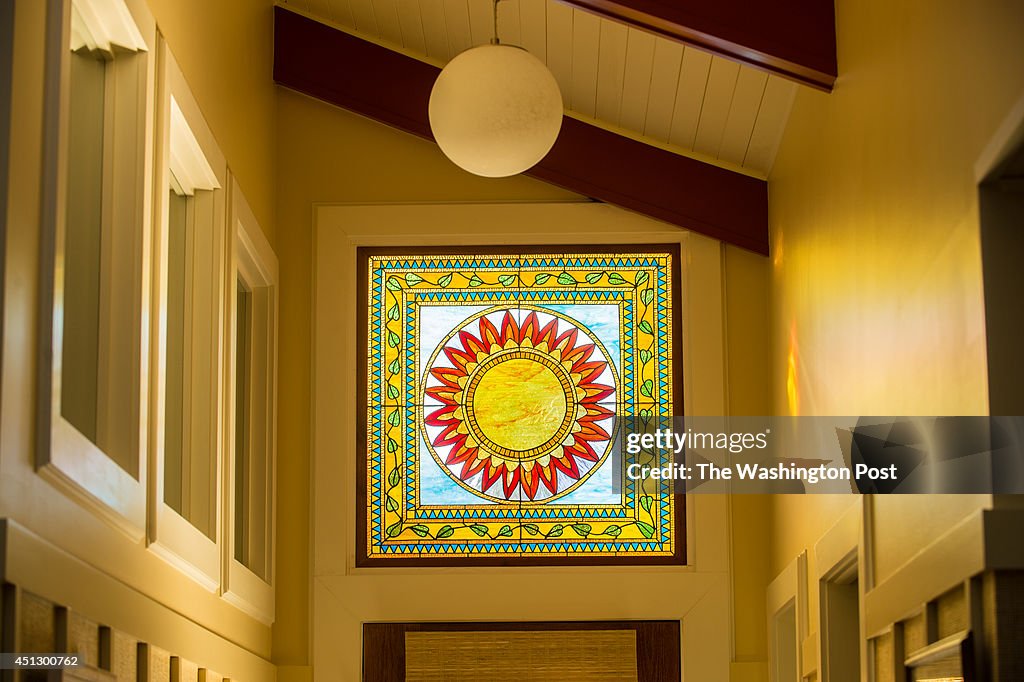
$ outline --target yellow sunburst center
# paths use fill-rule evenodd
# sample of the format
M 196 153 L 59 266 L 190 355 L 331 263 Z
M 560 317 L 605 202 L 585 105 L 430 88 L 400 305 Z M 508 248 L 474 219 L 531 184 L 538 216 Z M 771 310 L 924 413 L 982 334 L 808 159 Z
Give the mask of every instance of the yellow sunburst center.
M 510 359 L 487 368 L 479 378 L 472 400 L 472 410 L 479 428 L 483 435 L 496 445 L 513 450 L 524 451 L 544 445 L 557 433 L 565 418 L 567 407 L 565 389 L 553 370 L 540 362 L 530 359 Z

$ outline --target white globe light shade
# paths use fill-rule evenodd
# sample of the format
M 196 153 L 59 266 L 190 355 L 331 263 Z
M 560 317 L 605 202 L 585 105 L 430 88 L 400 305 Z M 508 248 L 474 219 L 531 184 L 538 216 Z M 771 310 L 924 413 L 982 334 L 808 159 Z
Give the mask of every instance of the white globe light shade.
M 479 46 L 461 53 L 446 65 L 434 84 L 429 103 L 429 121 L 434 136 L 443 153 L 457 165 L 470 172 L 484 177 L 505 177 L 525 171 L 540 161 L 553 146 L 561 126 L 563 107 L 560 90 L 552 74 L 541 61 L 522 48 L 500 44 Z

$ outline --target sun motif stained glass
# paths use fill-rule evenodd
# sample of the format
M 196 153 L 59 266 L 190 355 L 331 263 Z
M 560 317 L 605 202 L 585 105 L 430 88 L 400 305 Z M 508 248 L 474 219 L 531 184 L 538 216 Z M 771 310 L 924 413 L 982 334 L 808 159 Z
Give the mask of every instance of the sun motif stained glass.
M 359 446 L 365 454 L 360 466 L 359 561 L 360 565 L 435 563 L 595 563 L 673 563 L 683 561 L 682 501 L 667 484 L 625 477 L 620 444 L 623 418 L 671 414 L 678 400 L 677 347 L 678 251 L 677 247 L 641 246 L 591 253 L 506 253 L 477 249 L 427 255 L 360 249 L 360 279 L 369 303 L 365 315 L 366 373 L 361 392 L 367 415 Z

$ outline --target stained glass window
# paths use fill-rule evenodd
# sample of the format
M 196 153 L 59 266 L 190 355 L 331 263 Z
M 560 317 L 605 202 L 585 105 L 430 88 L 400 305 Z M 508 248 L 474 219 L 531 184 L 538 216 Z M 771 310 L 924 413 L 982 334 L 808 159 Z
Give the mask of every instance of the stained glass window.
M 620 444 L 623 417 L 670 415 L 679 402 L 678 247 L 616 247 L 608 252 L 552 253 L 518 247 L 515 254 L 477 249 L 425 254 L 405 250 L 361 249 L 359 278 L 369 305 L 360 323 L 365 332 L 366 372 L 360 391 L 367 418 L 358 445 L 365 455 L 359 468 L 359 564 L 560 563 L 678 563 L 683 560 L 682 501 L 667 485 L 625 477 Z

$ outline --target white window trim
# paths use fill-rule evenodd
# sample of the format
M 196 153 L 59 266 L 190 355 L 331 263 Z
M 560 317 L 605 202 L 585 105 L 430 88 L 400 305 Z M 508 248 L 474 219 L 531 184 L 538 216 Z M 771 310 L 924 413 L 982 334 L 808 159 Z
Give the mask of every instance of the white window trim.
M 114 220 L 133 221 L 138 227 L 138 259 L 130 279 L 136 298 L 135 310 L 118 312 L 133 317 L 138 334 L 137 363 L 123 363 L 120 370 L 132 373 L 135 413 L 130 417 L 136 428 L 133 446 L 139 477 L 134 479 L 61 415 L 61 378 L 63 343 L 63 274 L 68 156 L 67 146 L 69 118 L 70 54 L 72 0 L 50 0 L 47 22 L 46 118 L 44 125 L 46 143 L 44 156 L 40 301 L 40 354 L 36 465 L 40 475 L 77 502 L 137 542 L 145 535 L 147 472 L 146 395 L 148 391 L 148 358 L 143 321 L 149 316 L 147 279 L 150 233 L 152 146 L 148 132 L 152 117 L 152 97 L 154 89 L 154 62 L 151 51 L 156 39 L 156 25 L 146 9 L 133 2 L 132 12 L 121 0 L 105 0 L 100 4 L 118 17 L 119 32 L 110 41 L 140 52 L 149 52 L 141 69 L 134 69 L 138 79 L 136 130 L 121 134 L 139 144 L 117 144 L 118 167 L 137 169 L 132 173 L 120 173 L 114 181 L 123 190 L 109 208 Z M 94 36 L 104 36 L 108 25 L 89 26 Z M 130 40 L 120 40 L 121 33 L 130 34 Z
M 71 11 L 81 19 L 80 31 L 73 31 L 71 35 L 72 50 L 84 47 L 90 50 L 99 50 L 109 53 L 116 47 L 134 51 L 147 49 L 147 44 L 137 26 L 127 6 L 119 0 L 74 0 Z
M 767 590 L 767 629 L 769 640 L 769 657 L 770 677 L 773 682 L 786 682 L 779 679 L 776 669 L 780 656 L 777 646 L 779 633 L 778 616 L 788 608 L 793 608 L 795 617 L 794 628 L 794 649 L 791 653 L 794 657 L 798 678 L 802 680 L 807 671 L 803 671 L 803 653 L 808 627 L 807 600 L 807 552 L 804 551 L 790 562 L 788 566 L 772 581 Z
M 817 655 L 817 668 L 818 678 L 828 682 L 831 668 L 829 657 L 830 625 L 830 608 L 827 585 L 836 575 L 851 567 L 851 559 L 858 577 L 858 602 L 860 629 L 860 670 L 868 670 L 867 648 L 864 625 L 865 621 L 864 600 L 865 581 L 861 579 L 865 572 L 865 553 L 862 548 L 863 498 L 858 498 L 825 534 L 815 543 L 814 550 L 818 595 L 817 634 L 812 636 L 817 640 L 804 643 L 805 648 L 813 647 Z M 806 650 L 803 657 L 809 656 Z
M 152 309 L 158 313 L 151 317 L 152 328 L 150 338 L 154 369 L 150 397 L 150 481 L 147 534 L 148 548 L 212 592 L 219 590 L 221 579 L 223 446 L 225 430 L 225 390 L 224 371 L 226 271 L 228 267 L 226 244 L 226 200 L 222 188 L 227 186 L 227 164 L 165 41 L 161 38 L 157 50 L 159 69 L 156 129 L 158 137 L 154 164 L 157 169 L 154 206 L 156 236 L 154 240 Z M 166 281 L 168 238 L 168 191 L 172 164 L 191 180 L 186 192 L 204 189 L 214 190 L 214 256 L 221 271 L 215 279 L 218 289 L 211 293 L 212 312 L 218 333 L 212 348 L 215 380 L 210 402 L 216 412 L 211 444 L 215 454 L 215 499 L 210 501 L 216 517 L 213 521 L 214 539 L 208 537 L 164 502 L 164 425 L 166 334 Z M 185 149 L 171 151 L 171 126 L 182 126 L 176 133 L 187 132 Z
M 253 306 L 263 311 L 254 321 L 254 339 L 262 332 L 267 344 L 258 354 L 254 351 L 251 386 L 262 394 L 264 419 L 250 419 L 250 427 L 266 444 L 266 480 L 268 484 L 262 504 L 265 516 L 266 548 L 266 580 L 235 559 L 234 548 L 238 538 L 234 538 L 235 524 L 235 407 L 237 399 L 234 377 L 237 330 L 236 296 L 230 297 L 228 320 L 228 342 L 227 381 L 229 393 L 225 446 L 227 473 L 223 481 L 223 556 L 224 566 L 222 592 L 225 599 L 250 615 L 269 625 L 274 622 L 275 612 L 274 589 L 275 585 L 276 527 L 275 501 L 276 497 L 277 351 L 278 325 L 278 261 L 236 181 L 232 178 L 230 235 L 234 240 L 228 286 L 235 287 L 235 277 L 241 277 L 253 290 L 255 296 L 264 297 Z
M 0 0 L 0 238 L 6 246 L 7 240 L 6 234 L 8 203 L 9 152 L 11 129 L 11 116 L 14 39 L 14 0 Z M 0 278 L 5 281 L 6 262 L 0 262 Z M 4 319 L 3 312 L 4 302 L 0 298 L 0 320 Z M 0 322 L 0 337 L 2 337 L 4 323 Z M 2 366 L 3 352 L 0 348 L 0 366 Z
M 171 94 L 168 112 L 169 120 L 169 135 L 171 139 L 178 139 L 181 143 L 168 148 L 169 159 L 168 166 L 178 185 L 186 195 L 193 195 L 197 189 L 210 191 L 221 188 L 222 184 L 207 160 L 204 150 L 195 136 L 175 95 Z

